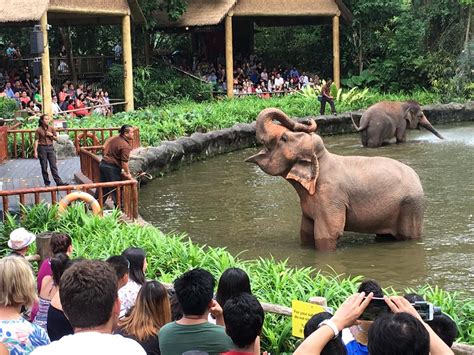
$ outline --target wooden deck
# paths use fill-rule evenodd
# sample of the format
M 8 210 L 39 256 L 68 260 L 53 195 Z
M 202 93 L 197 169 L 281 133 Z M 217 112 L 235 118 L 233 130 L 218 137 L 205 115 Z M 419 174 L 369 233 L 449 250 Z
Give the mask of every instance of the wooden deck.
M 27 188 L 44 187 L 44 184 L 41 172 L 40 164 L 38 159 L 15 159 L 6 161 L 0 165 L 0 190 L 13 190 Z M 74 178 L 74 174 L 80 171 L 80 161 L 78 157 L 57 161 L 59 173 L 64 182 L 72 185 L 76 184 Z M 14 211 L 18 211 L 18 197 L 9 197 L 9 203 L 10 209 Z M 44 193 L 40 198 L 50 204 L 51 200 L 50 194 Z M 26 197 L 26 205 L 34 204 L 34 196 L 31 195 Z M 53 187 L 54 181 L 50 173 L 50 179 Z M 66 196 L 65 192 L 59 194 Z M 64 196 L 57 196 L 60 198 Z

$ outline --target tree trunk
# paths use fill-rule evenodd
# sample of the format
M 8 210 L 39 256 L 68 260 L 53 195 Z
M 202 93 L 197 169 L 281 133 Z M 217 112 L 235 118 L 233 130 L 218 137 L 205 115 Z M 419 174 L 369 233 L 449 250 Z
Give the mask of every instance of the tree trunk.
M 468 10 L 468 14 L 466 30 L 464 45 L 464 49 L 467 50 L 469 49 L 469 40 L 471 29 L 471 19 L 472 7 L 473 6 L 469 5 Z
M 363 58 L 362 39 L 362 31 L 361 24 L 359 24 L 359 35 L 358 42 L 359 40 L 358 47 L 358 53 L 359 71 L 359 75 L 361 75 L 363 70 Z
M 77 82 L 77 75 L 75 66 L 73 60 L 73 56 L 71 38 L 71 34 L 70 27 L 68 26 L 66 27 L 61 27 L 59 28 L 63 43 L 64 46 L 66 51 L 66 57 L 67 63 L 70 69 L 70 73 L 71 75 L 72 81 Z

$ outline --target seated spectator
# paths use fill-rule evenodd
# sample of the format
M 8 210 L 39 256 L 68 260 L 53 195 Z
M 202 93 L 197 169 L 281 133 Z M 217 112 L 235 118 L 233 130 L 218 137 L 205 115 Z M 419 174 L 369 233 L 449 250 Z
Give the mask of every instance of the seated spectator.
M 31 100 L 32 99 L 28 96 L 26 91 L 22 91 L 21 94 L 20 100 L 21 102 L 26 104 L 27 106 L 28 104 Z
M 76 116 L 81 117 L 83 117 L 89 115 L 89 111 L 88 111 L 84 102 L 85 100 L 85 95 L 86 94 L 82 93 L 76 98 L 75 103 L 75 108 L 80 110 L 77 110 L 74 112 Z
M 112 335 L 112 331 L 116 327 L 120 306 L 120 302 L 117 296 L 117 280 L 114 270 L 106 262 L 90 260 L 83 260 L 75 263 L 64 272 L 60 282 L 60 297 L 64 311 L 74 329 L 74 334 L 66 336 L 46 346 L 38 348 L 32 353 L 33 355 L 60 354 L 66 354 L 70 355 L 81 354 L 95 355 L 112 354 L 116 355 L 145 354 L 143 348 L 134 340 L 125 338 L 120 335 Z
M 56 95 L 52 96 L 52 114 L 55 115 L 59 115 L 61 113 L 61 109 L 58 103 L 58 99 Z
M 39 293 L 39 297 L 38 310 L 34 316 L 32 316 L 34 325 L 36 324 L 46 330 L 47 328 L 47 322 L 48 312 L 52 299 L 58 291 L 58 287 L 60 279 L 62 275 L 66 268 L 67 263 L 69 262 L 69 258 L 67 254 L 63 253 L 59 253 L 54 255 L 50 260 L 51 265 L 51 269 L 53 273 L 53 278 L 43 278 L 43 281 L 41 291 Z
M 118 281 L 118 290 L 119 290 L 128 283 L 129 277 L 129 267 L 130 263 L 129 262 L 125 257 L 121 255 L 116 255 L 118 256 L 112 256 L 107 259 L 106 262 L 110 264 L 114 270 L 115 270 Z
M 32 233 L 23 228 L 17 228 L 10 233 L 9 239 L 7 243 L 9 248 L 13 251 L 8 255 L 15 256 L 19 256 L 24 257 L 28 250 L 30 245 L 36 240 L 36 236 Z
M 121 319 L 134 305 L 139 291 L 141 287 L 145 282 L 145 272 L 147 267 L 147 263 L 145 251 L 140 248 L 128 248 L 121 254 L 130 262 L 128 283 L 119 290 L 119 298 L 121 303 L 120 314 Z
M 167 291 L 165 287 L 157 281 L 146 281 L 143 285 L 138 294 L 136 303 L 129 315 L 120 320 L 118 325 L 119 329 L 118 333 L 136 340 L 145 350 L 148 355 L 160 355 L 158 333 L 163 326 L 171 321 L 171 309 Z
M 233 349 L 222 354 L 230 355 L 260 354 L 259 338 L 263 326 L 264 318 L 264 311 L 258 300 L 252 295 L 248 293 L 242 293 L 230 299 L 225 303 L 223 310 L 223 314 L 226 327 L 226 332 L 232 340 L 234 344 Z
M 11 83 L 7 81 L 5 84 L 5 91 L 7 95 L 8 98 L 13 98 L 15 97 L 15 93 L 12 89 Z
M 63 86 L 58 94 L 59 104 L 62 105 L 65 101 L 69 100 L 67 92 L 68 90 L 67 85 L 65 86 Z
M 226 335 L 224 327 L 207 322 L 209 312 L 215 316 L 218 324 L 224 324 L 222 309 L 218 303 L 213 299 L 213 291 L 215 283 L 213 276 L 207 271 L 199 268 L 196 268 L 185 273 L 174 282 L 174 287 L 178 301 L 181 306 L 183 314 L 182 318 L 177 321 L 171 322 L 161 328 L 159 335 L 160 350 L 162 355 L 180 355 L 186 352 L 207 352 L 211 354 L 215 354 L 228 351 L 233 347 L 232 340 Z
M 346 347 L 348 355 L 368 355 L 368 350 L 367 346 L 368 340 L 368 332 L 374 321 L 359 320 L 358 324 L 355 325 L 342 331 L 342 340 Z M 366 294 L 373 293 L 374 297 L 383 298 L 383 291 L 376 281 L 372 280 L 366 280 L 360 283 L 357 293 L 363 292 Z
M 71 114 L 69 115 L 75 116 L 75 111 L 74 111 L 76 107 L 74 105 L 74 99 L 72 99 L 70 98 L 67 102 L 67 106 L 65 111 L 73 111 L 68 113 Z
M 50 341 L 45 331 L 36 325 L 32 324 L 20 316 L 21 308 L 30 306 L 35 302 L 36 298 L 34 277 L 31 267 L 27 261 L 23 258 L 9 256 L 0 260 L 0 342 L 6 346 L 11 354 L 28 354 L 37 347 L 48 344 Z
M 33 100 L 30 100 L 25 109 L 27 112 L 29 116 L 34 116 L 40 113 L 41 111 L 39 107 L 37 106 Z M 24 102 L 21 103 L 24 104 Z
M 321 351 L 321 355 L 346 355 L 347 353 L 346 347 L 342 340 L 342 332 L 337 335 L 337 337 L 330 340 Z M 309 337 L 312 333 L 318 329 L 323 321 L 327 320 L 332 318 L 332 314 L 328 312 L 322 312 L 312 316 L 305 325 L 304 330 L 304 335 L 305 339 Z

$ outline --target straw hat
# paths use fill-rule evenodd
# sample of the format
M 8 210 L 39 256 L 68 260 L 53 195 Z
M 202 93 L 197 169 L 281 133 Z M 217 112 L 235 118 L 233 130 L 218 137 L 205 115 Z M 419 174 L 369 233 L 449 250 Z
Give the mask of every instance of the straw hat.
M 36 236 L 32 233 L 23 228 L 17 228 L 10 233 L 10 237 L 8 241 L 8 245 L 11 249 L 16 250 L 20 250 L 28 246 L 34 242 L 36 238 Z

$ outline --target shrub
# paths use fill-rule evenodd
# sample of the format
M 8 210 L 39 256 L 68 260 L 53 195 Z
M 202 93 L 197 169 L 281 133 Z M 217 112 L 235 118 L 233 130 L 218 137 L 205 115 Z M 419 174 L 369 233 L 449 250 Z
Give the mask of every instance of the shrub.
M 14 100 L 4 97 L 0 97 L 0 118 L 9 119 L 13 118 L 15 117 L 15 113 L 17 110 L 16 102 Z

